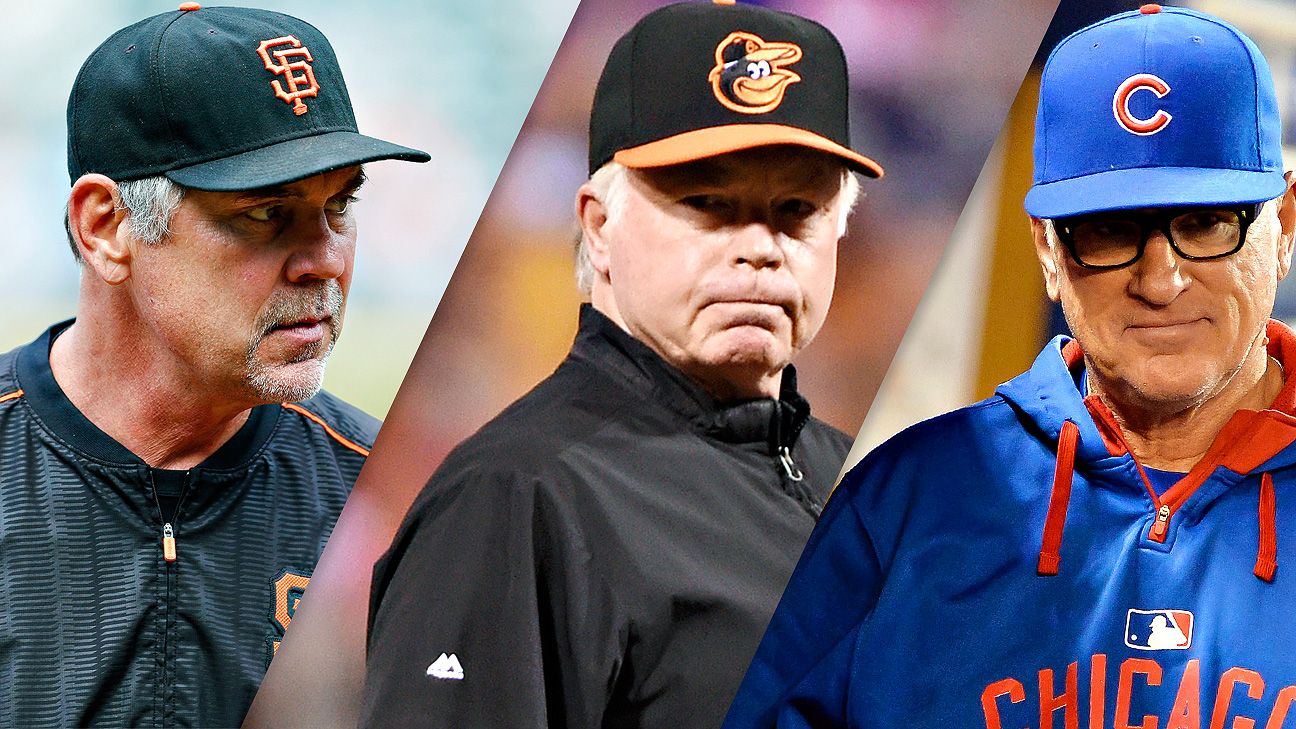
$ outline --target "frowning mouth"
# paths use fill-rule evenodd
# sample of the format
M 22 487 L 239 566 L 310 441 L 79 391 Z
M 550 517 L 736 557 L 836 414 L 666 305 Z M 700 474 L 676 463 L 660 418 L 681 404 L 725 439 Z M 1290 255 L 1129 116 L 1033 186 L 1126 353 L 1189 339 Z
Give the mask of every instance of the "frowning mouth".
M 301 318 L 279 323 L 270 328 L 266 335 L 290 342 L 291 346 L 306 347 L 314 347 L 319 345 L 330 344 L 335 337 L 335 330 L 332 316 Z
M 279 323 L 271 327 L 270 331 L 281 330 L 304 329 L 311 329 L 326 324 L 332 325 L 332 316 L 325 316 L 323 317 L 306 317 Z
M 718 314 L 727 326 L 756 326 L 768 329 L 773 329 L 792 317 L 790 305 L 762 300 L 736 299 L 711 301 L 704 308 Z

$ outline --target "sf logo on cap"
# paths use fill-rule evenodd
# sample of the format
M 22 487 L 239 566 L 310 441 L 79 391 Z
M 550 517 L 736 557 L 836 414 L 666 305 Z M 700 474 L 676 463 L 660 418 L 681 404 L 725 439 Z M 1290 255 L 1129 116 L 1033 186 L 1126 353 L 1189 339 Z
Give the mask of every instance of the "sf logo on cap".
M 287 92 L 278 79 L 271 81 L 275 96 L 292 105 L 293 113 L 300 116 L 307 113 L 308 109 L 302 98 L 318 96 L 319 88 L 309 62 L 314 60 L 309 50 L 294 36 L 284 36 L 261 42 L 257 50 L 263 61 L 266 69 L 277 75 L 283 75 L 287 86 Z
M 1130 99 L 1136 92 L 1145 90 L 1154 94 L 1159 100 L 1171 91 L 1170 86 L 1158 76 L 1147 73 L 1141 73 L 1130 77 L 1120 84 L 1113 98 L 1113 112 L 1118 123 L 1129 132 L 1143 136 L 1155 134 L 1165 128 L 1172 119 L 1172 115 L 1159 108 L 1150 118 L 1140 119 L 1129 110 Z
M 759 114 L 769 112 L 780 106 L 787 86 L 802 80 L 799 75 L 786 68 L 802 59 L 802 50 L 796 44 L 780 42 L 768 42 L 751 33 L 734 31 L 718 45 L 715 52 L 716 65 L 708 76 L 717 100 L 728 109 L 745 114 Z

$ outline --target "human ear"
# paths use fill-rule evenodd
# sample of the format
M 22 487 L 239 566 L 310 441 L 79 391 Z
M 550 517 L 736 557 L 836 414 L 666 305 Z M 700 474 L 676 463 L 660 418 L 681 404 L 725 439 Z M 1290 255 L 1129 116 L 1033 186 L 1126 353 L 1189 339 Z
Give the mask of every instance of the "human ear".
M 1293 241 L 1296 236 L 1296 174 L 1290 171 L 1285 176 L 1287 188 L 1277 202 L 1277 210 L 1280 230 L 1277 245 L 1278 280 L 1282 280 L 1290 270 L 1293 253 Z
M 1030 217 L 1030 221 L 1035 251 L 1043 273 L 1046 292 L 1050 300 L 1057 303 L 1060 299 L 1060 278 L 1059 263 L 1056 256 L 1056 248 L 1049 239 L 1044 221 L 1040 218 Z
M 608 214 L 606 203 L 598 197 L 592 185 L 587 183 L 577 191 L 576 206 L 577 219 L 581 228 L 585 250 L 592 267 L 604 277 L 609 276 L 610 262 L 610 255 L 606 233 Z
M 129 278 L 132 255 L 131 242 L 124 224 L 128 212 L 119 208 L 116 183 L 104 175 L 87 174 L 78 179 L 73 186 L 68 198 L 68 215 L 69 229 L 81 257 L 89 269 L 110 286 L 121 284 Z

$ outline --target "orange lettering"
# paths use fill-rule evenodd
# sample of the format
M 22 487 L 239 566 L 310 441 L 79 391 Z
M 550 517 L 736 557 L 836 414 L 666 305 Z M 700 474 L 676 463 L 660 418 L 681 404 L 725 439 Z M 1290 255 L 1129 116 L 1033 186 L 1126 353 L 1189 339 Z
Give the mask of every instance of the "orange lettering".
M 1074 662 L 1067 667 L 1064 693 L 1060 696 L 1053 696 L 1054 678 L 1052 669 L 1042 669 L 1039 673 L 1040 719 L 1040 729 L 1053 729 L 1053 714 L 1058 709 L 1065 709 L 1064 720 L 1066 729 L 1078 729 L 1078 663 Z
M 1223 729 L 1234 689 L 1237 684 L 1246 684 L 1248 688 L 1246 694 L 1249 698 L 1258 700 L 1263 696 L 1264 680 L 1257 672 L 1247 669 L 1235 667 L 1227 670 L 1221 677 L 1212 715 L 1210 729 Z M 1238 715 L 1232 722 L 1231 729 L 1255 729 L 1255 720 Z
M 1090 706 L 1089 729 L 1103 729 L 1105 717 L 1105 677 L 1107 658 L 1105 654 L 1094 654 L 1091 663 L 1090 690 Z
M 1296 686 L 1286 686 L 1277 695 L 1274 708 L 1266 724 L 1265 729 L 1282 729 L 1284 723 L 1289 710 L 1294 701 L 1296 701 Z
M 1174 707 L 1167 722 L 1166 729 L 1200 729 L 1200 661 L 1192 658 L 1186 665 L 1175 700 Z
M 1129 725 L 1129 714 L 1132 695 L 1133 674 L 1137 673 L 1146 676 L 1147 686 L 1160 686 L 1163 669 L 1154 661 L 1149 659 L 1131 658 L 1124 661 L 1121 666 L 1116 704 L 1116 715 L 1114 721 L 1114 729 L 1157 729 L 1158 721 L 1156 717 L 1145 715 L 1139 725 L 1133 726 Z
M 294 571 L 285 569 L 276 578 L 273 584 L 275 595 L 275 612 L 273 616 L 273 621 L 278 630 L 278 635 L 282 636 L 287 629 L 296 610 L 301 597 L 309 582 L 309 577 Z M 279 637 L 273 640 L 273 652 L 277 653 L 278 648 L 283 640 Z
M 1019 703 L 1025 700 L 1025 693 L 1023 685 L 1015 679 L 1006 678 L 988 685 L 982 694 L 981 699 L 987 729 L 1002 729 L 1001 723 L 996 702 L 998 697 L 1007 694 L 1011 703 Z

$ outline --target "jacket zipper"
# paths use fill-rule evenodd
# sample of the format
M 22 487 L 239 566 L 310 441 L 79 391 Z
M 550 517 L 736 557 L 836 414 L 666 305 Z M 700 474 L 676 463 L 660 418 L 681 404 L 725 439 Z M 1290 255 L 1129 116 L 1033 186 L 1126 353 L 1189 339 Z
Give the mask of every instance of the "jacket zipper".
M 1156 510 L 1153 522 L 1148 531 L 1148 538 L 1160 544 L 1164 544 L 1168 533 L 1170 520 L 1175 512 L 1192 494 L 1195 489 L 1174 500 L 1164 502 L 1151 486 L 1142 467 L 1119 427 L 1107 414 L 1111 412 L 1103 405 L 1103 412 L 1096 412 L 1090 407 L 1091 414 L 1106 421 L 1119 443 L 1135 462 L 1137 472 L 1153 502 Z
M 164 621 L 162 641 L 161 705 L 154 708 L 161 713 L 161 721 L 156 723 L 163 727 L 173 726 L 168 708 L 174 687 L 174 669 L 172 654 L 175 647 L 173 633 L 177 618 L 176 596 L 178 592 L 178 574 L 176 533 L 180 512 L 187 491 L 190 471 L 185 471 L 173 512 L 168 519 L 161 506 L 152 469 L 149 474 L 159 518 L 163 523 L 161 533 L 161 544 L 165 566 Z
M 793 459 L 790 450 L 789 446 L 780 446 L 778 450 L 778 458 L 785 474 L 792 482 L 801 482 L 805 476 Z
M 164 560 L 169 563 L 174 563 L 176 560 L 176 549 L 173 525 L 169 522 L 163 524 L 162 537 L 162 541 Z
M 781 486 L 783 491 L 801 506 L 808 513 L 816 519 L 820 516 L 823 507 L 816 499 L 805 481 L 804 473 L 792 457 L 790 446 L 780 446 L 777 451 L 777 460 L 779 464 Z
M 1164 543 L 1168 529 L 1169 519 L 1172 513 L 1171 507 L 1167 504 L 1161 504 L 1157 511 L 1155 520 L 1150 533 L 1150 538 L 1159 543 Z

